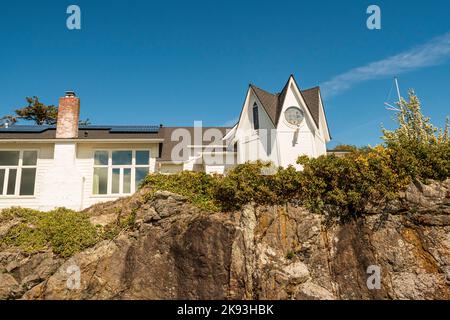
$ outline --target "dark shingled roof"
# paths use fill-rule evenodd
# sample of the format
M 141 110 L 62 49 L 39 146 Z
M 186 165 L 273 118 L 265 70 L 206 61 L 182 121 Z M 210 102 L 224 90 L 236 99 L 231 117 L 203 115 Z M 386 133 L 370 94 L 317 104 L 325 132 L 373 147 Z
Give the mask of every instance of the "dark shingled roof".
M 320 99 L 320 89 L 319 87 L 309 88 L 311 89 L 302 90 L 301 92 L 304 99 L 313 118 L 318 128 L 319 126 L 319 121 Z
M 249 85 L 253 90 L 266 111 L 268 115 L 276 127 L 278 123 L 288 87 L 289 81 L 288 82 L 280 93 L 274 94 L 268 92 L 253 85 Z M 320 102 L 319 87 L 316 87 L 300 91 L 305 101 L 307 107 L 317 127 L 319 127 L 319 116 Z
M 282 103 L 279 98 L 278 94 L 275 95 L 268 92 L 253 85 L 251 85 L 251 87 L 259 100 L 266 111 L 269 117 L 276 126 L 277 122 L 278 119 L 276 115 L 280 112 L 277 110 L 281 109 L 281 105 Z

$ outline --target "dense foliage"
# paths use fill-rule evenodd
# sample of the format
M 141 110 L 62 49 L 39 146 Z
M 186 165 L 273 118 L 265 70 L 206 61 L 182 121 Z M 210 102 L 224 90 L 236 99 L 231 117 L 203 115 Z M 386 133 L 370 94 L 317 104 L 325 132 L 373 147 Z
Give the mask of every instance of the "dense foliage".
M 152 174 L 146 177 L 142 185 L 150 189 L 150 197 L 156 190 L 165 190 L 185 196 L 193 203 L 202 208 L 212 211 L 228 211 L 240 209 L 244 204 L 252 202 L 258 204 L 272 204 L 285 203 L 291 200 L 298 192 L 300 187 L 298 179 L 298 172 L 292 167 L 285 169 L 280 168 L 273 174 L 267 174 L 267 169 L 271 168 L 271 164 L 258 161 L 257 162 L 238 165 L 231 170 L 225 175 L 211 175 L 201 172 L 192 172 L 186 171 L 176 174 L 169 175 L 159 174 Z
M 116 236 L 122 230 L 127 228 L 134 223 L 134 214 L 122 217 L 118 217 L 117 221 L 105 227 L 96 226 L 91 223 L 87 214 L 81 212 L 77 212 L 63 208 L 59 208 L 49 212 L 45 212 L 22 208 L 11 208 L 0 211 L 0 224 L 14 223 L 4 237 L 0 238 L 0 246 L 15 247 L 19 248 L 25 252 L 32 253 L 47 250 L 49 247 L 55 253 L 62 257 L 68 257 L 105 239 L 110 239 Z
M 259 162 L 237 165 L 224 176 L 212 176 L 201 173 L 192 173 L 186 172 L 168 176 L 158 174 L 149 176 L 143 184 L 155 190 L 166 190 L 185 195 L 194 203 L 208 209 L 227 211 L 239 209 L 247 203 L 266 204 L 283 204 L 289 202 L 303 205 L 315 212 L 320 212 L 343 219 L 363 213 L 368 204 L 376 204 L 381 206 L 396 198 L 399 192 L 403 189 L 414 179 L 434 179 L 443 180 L 450 176 L 450 145 L 448 135 L 448 125 L 442 131 L 433 126 L 428 119 L 422 115 L 419 101 L 412 91 L 408 102 L 401 100 L 397 117 L 398 127 L 395 131 L 383 130 L 384 146 L 357 148 L 353 146 L 343 146 L 337 149 L 348 152 L 340 157 L 332 155 L 316 158 L 300 157 L 298 163 L 303 167 L 303 171 L 297 171 L 292 167 L 275 169 L 273 174 L 267 174 L 272 164 Z
M 383 205 L 396 198 L 399 191 L 403 189 L 408 185 L 410 178 L 403 172 L 392 166 L 392 150 L 379 146 L 372 149 L 356 150 L 343 157 L 329 156 L 323 156 L 316 159 L 310 159 L 302 156 L 298 161 L 305 168 L 300 174 L 302 182 L 301 199 L 304 205 L 314 212 L 321 212 L 333 216 L 338 216 L 343 219 L 363 213 L 367 205 L 373 203 Z
M 365 207 L 368 203 L 385 203 L 396 198 L 398 192 L 408 184 L 411 179 L 405 173 L 392 167 L 392 152 L 388 149 L 380 146 L 372 149 L 356 150 L 343 157 L 329 156 L 324 156 L 317 158 L 300 157 L 298 161 L 303 167 L 303 171 L 298 171 L 293 167 L 279 168 L 272 174 L 265 174 L 271 163 L 256 162 L 238 165 L 232 169 L 224 176 L 217 175 L 213 176 L 202 173 L 184 172 L 172 175 L 153 174 L 148 176 L 143 184 L 153 190 L 166 190 L 186 196 L 193 203 L 205 209 L 216 211 L 228 211 L 237 210 L 247 203 L 254 203 L 258 205 L 267 205 L 292 203 L 304 205 L 313 212 L 321 212 L 331 215 L 337 215 L 341 218 L 346 218 L 363 212 Z
M 151 186 L 151 191 L 149 195 L 152 196 L 152 191 L 164 190 L 173 192 L 187 197 L 190 201 L 198 206 L 207 210 L 216 211 L 220 210 L 220 209 L 213 200 L 213 195 L 215 187 L 217 183 L 217 176 L 212 176 L 202 172 L 193 172 L 185 171 L 178 174 L 171 175 L 155 174 L 148 175 L 141 185 Z
M 431 124 L 430 119 L 424 116 L 421 111 L 421 105 L 419 100 L 412 90 L 409 94 L 409 102 L 402 100 L 399 104 L 400 111 L 397 114 L 397 120 L 399 127 L 393 131 L 383 129 L 383 138 L 387 147 L 392 153 L 392 157 L 393 165 L 400 170 L 404 170 L 411 178 L 431 179 L 442 180 L 450 176 L 450 144 L 448 118 L 444 129 L 440 129 Z
M 16 246 L 28 253 L 44 250 L 50 245 L 54 252 L 64 257 L 68 256 L 92 245 L 98 241 L 100 235 L 96 227 L 90 223 L 87 215 L 62 208 L 47 212 L 18 208 L 12 208 L 1 211 L 0 217 L 0 221 L 10 220 L 15 218 L 20 222 L 12 228 L 5 237 L 0 240 L 0 245 Z

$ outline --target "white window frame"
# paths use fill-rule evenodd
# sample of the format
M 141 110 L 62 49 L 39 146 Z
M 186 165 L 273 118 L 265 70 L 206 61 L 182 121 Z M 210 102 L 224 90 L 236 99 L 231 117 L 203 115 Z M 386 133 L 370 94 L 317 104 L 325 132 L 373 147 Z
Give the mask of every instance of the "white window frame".
M 136 168 L 148 168 L 148 173 L 152 172 L 151 171 L 151 149 L 138 148 L 138 149 L 123 148 L 105 149 L 99 148 L 94 150 L 92 155 L 93 163 L 92 178 L 94 175 L 94 168 L 108 168 L 107 179 L 107 194 L 95 194 L 92 186 L 91 193 L 92 197 L 105 197 L 125 196 L 130 195 L 136 192 L 135 177 L 136 179 Z M 132 151 L 132 162 L 130 166 L 129 164 L 123 165 L 112 165 L 112 153 L 115 151 Z M 123 193 L 123 175 L 124 169 L 131 169 L 131 174 L 130 193 Z M 95 153 L 100 151 L 107 152 L 108 154 L 108 165 L 95 165 Z M 136 164 L 136 151 L 144 151 L 149 153 L 149 164 L 140 165 Z M 112 175 L 113 169 L 120 169 L 119 180 L 119 193 L 112 193 Z
M 19 160 L 18 165 L 12 165 L 4 166 L 0 165 L 0 169 L 5 169 L 5 173 L 3 185 L 3 192 L 0 196 L 0 198 L 18 198 L 16 197 L 25 198 L 34 197 L 36 193 L 37 177 L 37 171 L 39 160 L 39 149 L 1 149 L 0 151 L 11 152 L 19 152 Z M 36 169 L 34 191 L 33 195 L 20 195 L 21 178 L 22 174 L 22 169 Z M 23 165 L 23 153 L 29 151 L 36 152 L 37 160 L 35 165 Z M 11 169 L 17 169 L 16 177 L 14 194 L 7 194 L 8 183 L 9 179 L 9 173 Z

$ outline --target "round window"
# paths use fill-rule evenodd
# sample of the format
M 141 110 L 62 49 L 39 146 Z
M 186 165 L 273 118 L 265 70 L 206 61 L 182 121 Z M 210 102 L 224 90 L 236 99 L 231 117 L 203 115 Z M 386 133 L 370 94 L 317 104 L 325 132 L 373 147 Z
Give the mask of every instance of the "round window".
M 285 118 L 288 123 L 294 125 L 298 125 L 303 121 L 304 117 L 303 111 L 297 107 L 289 107 L 285 112 Z

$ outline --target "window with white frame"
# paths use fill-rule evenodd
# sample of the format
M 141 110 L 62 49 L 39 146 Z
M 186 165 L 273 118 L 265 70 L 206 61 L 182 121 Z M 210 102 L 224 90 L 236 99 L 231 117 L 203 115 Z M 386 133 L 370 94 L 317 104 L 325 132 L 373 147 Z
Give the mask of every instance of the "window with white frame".
M 33 196 L 35 191 L 35 185 L 38 153 L 37 150 L 0 150 L 0 196 Z
M 95 150 L 94 155 L 93 192 L 94 195 L 122 195 L 134 193 L 144 178 L 148 175 L 150 167 L 150 150 Z

